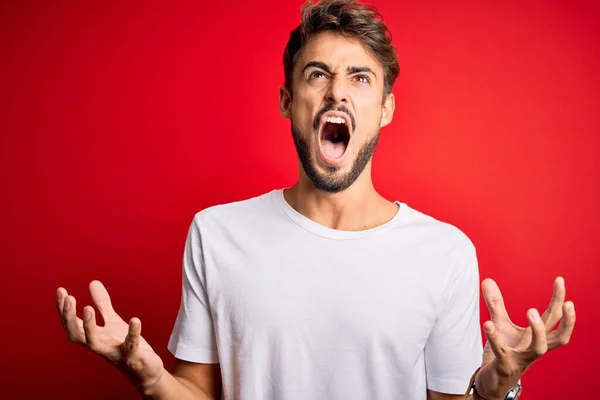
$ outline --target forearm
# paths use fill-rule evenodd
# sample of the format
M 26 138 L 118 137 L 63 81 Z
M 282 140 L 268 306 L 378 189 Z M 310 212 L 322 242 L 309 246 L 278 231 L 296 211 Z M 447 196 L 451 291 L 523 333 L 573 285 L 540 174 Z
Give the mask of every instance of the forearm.
M 163 369 L 161 376 L 156 383 L 148 387 L 139 387 L 138 389 L 145 399 L 152 400 L 216 400 L 200 388 L 189 382 L 184 378 L 177 377 L 168 372 L 167 370 Z
M 470 394 L 467 399 L 468 400 L 487 400 L 479 396 L 475 393 L 476 394 Z

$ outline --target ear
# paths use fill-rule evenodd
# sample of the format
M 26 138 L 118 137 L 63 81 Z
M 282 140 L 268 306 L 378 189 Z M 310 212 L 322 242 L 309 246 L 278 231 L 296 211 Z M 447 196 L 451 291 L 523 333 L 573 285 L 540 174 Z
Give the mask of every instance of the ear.
M 279 96 L 280 112 L 283 117 L 290 120 L 291 114 L 291 108 L 292 100 L 291 95 L 288 89 L 284 86 L 282 86 L 279 92 Z
M 395 101 L 394 94 L 390 92 L 386 97 L 383 103 L 382 108 L 382 115 L 380 123 L 380 127 L 383 127 L 391 123 L 395 109 Z

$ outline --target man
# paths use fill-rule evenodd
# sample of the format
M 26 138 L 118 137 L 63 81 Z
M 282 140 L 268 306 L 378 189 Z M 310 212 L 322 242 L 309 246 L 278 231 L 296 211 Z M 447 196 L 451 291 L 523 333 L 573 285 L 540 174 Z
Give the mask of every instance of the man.
M 71 340 L 86 346 L 120 367 L 146 397 L 154 399 L 375 399 L 435 400 L 464 398 L 498 400 L 508 397 L 525 371 L 545 352 L 568 343 L 576 319 L 572 302 L 565 302 L 564 280 L 556 278 L 551 304 L 542 317 L 534 308 L 528 311 L 529 328 L 518 327 L 510 322 L 498 286 L 490 279 L 481 284 L 492 319 L 483 325 L 489 343 L 482 349 L 479 319 L 479 279 L 476 253 L 472 243 L 459 229 L 416 211 L 404 203 L 388 201 L 377 193 L 371 179 L 371 157 L 382 128 L 391 122 L 395 108 L 392 90 L 399 68 L 388 31 L 374 9 L 352 1 L 328 0 L 304 7 L 301 25 L 292 33 L 284 54 L 285 85 L 280 90 L 281 115 L 289 119 L 299 161 L 299 178 L 295 186 L 238 202 L 215 206 L 195 214 L 189 231 L 183 259 L 183 292 L 181 306 L 168 347 L 178 360 L 172 373 L 165 371 L 162 361 L 141 336 L 141 323 L 136 317 L 125 323 L 113 309 L 107 292 L 99 281 L 89 284 L 93 300 L 105 321 L 105 327 L 96 326 L 94 308 L 86 305 L 82 320 L 76 316 L 75 299 L 62 288 L 58 288 L 57 309 Z

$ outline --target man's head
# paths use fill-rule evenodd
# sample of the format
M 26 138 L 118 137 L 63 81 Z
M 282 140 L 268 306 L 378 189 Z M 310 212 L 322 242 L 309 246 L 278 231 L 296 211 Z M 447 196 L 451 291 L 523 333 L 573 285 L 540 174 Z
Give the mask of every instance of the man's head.
M 333 193 L 339 192 L 349 187 L 361 174 L 370 161 L 378 140 L 380 128 L 390 123 L 394 110 L 394 98 L 391 90 L 399 70 L 397 59 L 388 29 L 375 9 L 352 0 L 324 0 L 317 3 L 308 3 L 303 7 L 301 24 L 292 32 L 284 53 L 285 84 L 280 91 L 280 107 L 282 115 L 291 120 L 293 138 L 303 170 L 311 182 L 317 189 Z

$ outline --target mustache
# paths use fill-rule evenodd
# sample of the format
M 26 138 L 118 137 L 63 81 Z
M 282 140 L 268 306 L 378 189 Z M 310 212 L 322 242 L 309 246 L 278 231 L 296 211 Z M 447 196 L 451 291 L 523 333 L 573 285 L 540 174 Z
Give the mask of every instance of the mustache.
M 318 112 L 316 116 L 313 124 L 313 128 L 315 131 L 318 129 L 320 120 L 323 114 L 330 111 L 339 111 L 344 113 L 348 115 L 350 119 L 352 127 L 352 132 L 354 132 L 356 128 L 356 124 L 354 116 L 346 106 L 342 105 L 336 107 L 330 104 L 326 106 Z

